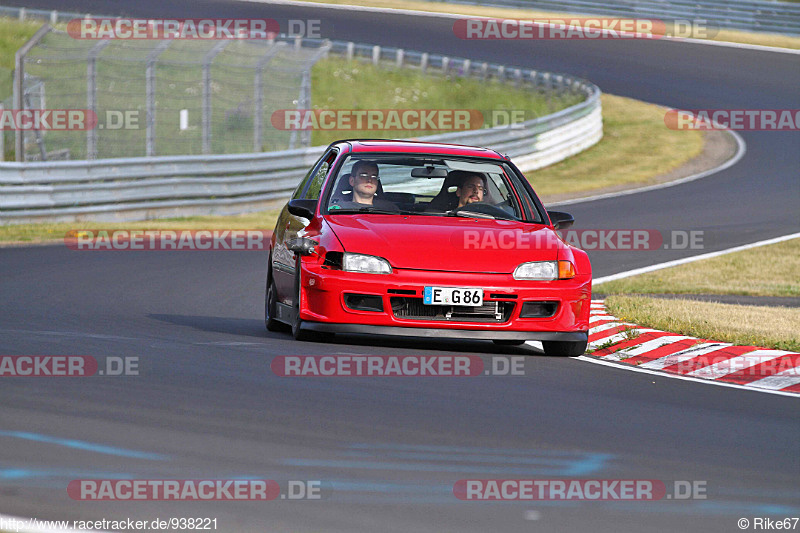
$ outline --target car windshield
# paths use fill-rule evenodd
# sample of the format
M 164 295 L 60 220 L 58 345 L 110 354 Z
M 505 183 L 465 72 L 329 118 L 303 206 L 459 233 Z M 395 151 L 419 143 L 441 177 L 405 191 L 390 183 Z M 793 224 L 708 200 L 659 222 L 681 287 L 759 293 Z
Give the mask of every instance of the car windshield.
M 514 196 L 509 176 L 513 171 L 501 162 L 465 160 L 426 156 L 349 156 L 339 168 L 327 195 L 326 214 L 370 213 L 439 216 L 457 216 L 512 220 L 524 220 L 523 210 Z

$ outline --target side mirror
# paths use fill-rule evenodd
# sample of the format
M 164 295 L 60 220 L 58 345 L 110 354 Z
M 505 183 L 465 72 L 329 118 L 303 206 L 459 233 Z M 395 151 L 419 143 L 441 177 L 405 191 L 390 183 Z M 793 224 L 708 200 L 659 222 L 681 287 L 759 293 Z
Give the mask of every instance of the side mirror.
M 554 229 L 565 229 L 573 225 L 575 220 L 571 214 L 563 212 L 553 211 L 548 211 L 548 214 L 553 225 Z
M 310 220 L 314 217 L 314 213 L 316 209 L 317 202 L 316 200 L 302 199 L 289 200 L 288 206 L 288 210 L 290 214 Z
M 292 240 L 288 242 L 287 249 L 301 256 L 310 255 L 315 252 L 315 246 L 319 244 L 319 243 L 310 239 L 304 238 L 298 238 Z

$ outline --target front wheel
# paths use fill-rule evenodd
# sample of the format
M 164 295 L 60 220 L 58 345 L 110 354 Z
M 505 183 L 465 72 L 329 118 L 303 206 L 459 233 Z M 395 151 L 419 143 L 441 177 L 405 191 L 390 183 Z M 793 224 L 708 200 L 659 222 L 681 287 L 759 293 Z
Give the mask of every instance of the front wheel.
M 546 355 L 551 356 L 576 357 L 584 354 L 587 347 L 588 341 L 584 340 L 582 341 L 542 341 L 543 348 Z
M 277 313 L 277 295 L 275 283 L 270 274 L 268 272 L 265 300 L 265 325 L 267 330 L 273 332 L 286 331 L 286 325 L 276 319 Z

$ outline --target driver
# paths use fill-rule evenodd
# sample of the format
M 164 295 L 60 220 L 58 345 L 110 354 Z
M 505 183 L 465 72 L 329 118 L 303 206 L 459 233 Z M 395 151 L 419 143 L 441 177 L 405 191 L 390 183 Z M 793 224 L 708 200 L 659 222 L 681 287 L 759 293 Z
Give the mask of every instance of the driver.
M 461 184 L 457 187 L 456 194 L 458 200 L 458 204 L 457 208 L 461 208 L 471 203 L 482 202 L 486 191 L 486 180 L 485 176 L 471 173 L 462 180 Z

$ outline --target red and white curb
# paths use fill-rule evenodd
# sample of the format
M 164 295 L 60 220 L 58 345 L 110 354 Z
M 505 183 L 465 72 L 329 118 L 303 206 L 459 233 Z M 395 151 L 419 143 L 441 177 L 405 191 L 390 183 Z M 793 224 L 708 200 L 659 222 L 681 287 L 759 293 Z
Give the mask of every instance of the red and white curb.
M 589 336 L 590 359 L 633 366 L 639 369 L 654 372 L 664 372 L 683 377 L 717 382 L 765 392 L 788 393 L 800 394 L 800 353 L 749 346 L 736 346 L 732 344 L 697 338 L 641 327 L 631 323 L 622 321 L 608 313 L 602 300 L 592 300 Z

